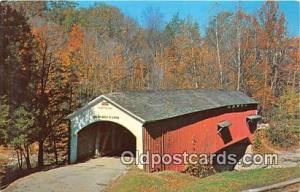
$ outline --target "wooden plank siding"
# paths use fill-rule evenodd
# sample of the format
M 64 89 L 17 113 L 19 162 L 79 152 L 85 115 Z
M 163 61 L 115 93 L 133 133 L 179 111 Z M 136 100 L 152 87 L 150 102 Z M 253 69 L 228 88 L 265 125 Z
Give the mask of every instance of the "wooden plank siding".
M 144 152 L 148 151 L 151 153 L 167 154 L 184 153 L 184 152 L 191 153 L 214 153 L 224 148 L 247 138 L 251 141 L 253 133 L 250 130 L 246 120 L 247 116 L 257 114 L 256 105 L 248 105 L 246 106 L 242 106 L 231 108 L 226 107 L 199 112 L 187 115 L 180 116 L 173 118 L 150 123 L 144 125 Z M 222 121 L 229 121 L 231 124 L 229 129 L 232 139 L 229 143 L 224 143 L 223 139 L 218 133 L 218 129 L 217 124 Z M 186 168 L 184 164 L 178 165 L 170 164 L 172 165 L 156 165 L 155 167 L 145 166 L 146 170 L 150 171 L 169 170 L 182 171 Z

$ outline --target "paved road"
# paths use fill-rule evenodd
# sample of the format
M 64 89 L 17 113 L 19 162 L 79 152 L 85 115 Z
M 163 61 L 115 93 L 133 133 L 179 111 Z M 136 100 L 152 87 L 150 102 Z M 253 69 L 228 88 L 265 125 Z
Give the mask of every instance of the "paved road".
M 86 162 L 67 166 L 42 172 L 35 173 L 28 176 L 20 179 L 14 182 L 7 187 L 3 192 L 78 192 L 98 192 L 102 191 L 107 187 L 108 183 L 125 173 L 127 169 L 127 167 L 121 163 L 119 158 L 109 157 L 99 158 L 90 160 Z

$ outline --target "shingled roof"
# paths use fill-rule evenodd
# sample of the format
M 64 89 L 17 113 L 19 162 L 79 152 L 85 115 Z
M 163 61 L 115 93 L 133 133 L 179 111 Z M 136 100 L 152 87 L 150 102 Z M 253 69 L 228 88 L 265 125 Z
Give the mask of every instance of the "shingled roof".
M 198 90 L 170 90 L 148 91 L 124 92 L 116 92 L 103 95 L 103 98 L 107 98 L 120 106 L 141 119 L 145 122 L 149 122 L 159 120 L 166 119 L 182 115 L 206 110 L 210 109 L 217 108 L 234 105 L 249 104 L 257 104 L 257 102 L 243 93 L 236 91 L 212 90 L 196 89 Z M 98 98 L 88 104 L 89 105 L 93 105 Z M 89 107 L 86 106 L 82 108 Z
M 240 92 L 235 91 L 209 90 L 168 90 L 164 91 L 155 91 L 133 92 L 120 92 L 112 93 L 105 95 L 107 97 L 132 113 L 146 121 L 152 121 L 170 118 L 182 115 L 200 111 L 232 105 L 247 104 L 256 104 L 257 102 L 249 97 L 245 95 Z

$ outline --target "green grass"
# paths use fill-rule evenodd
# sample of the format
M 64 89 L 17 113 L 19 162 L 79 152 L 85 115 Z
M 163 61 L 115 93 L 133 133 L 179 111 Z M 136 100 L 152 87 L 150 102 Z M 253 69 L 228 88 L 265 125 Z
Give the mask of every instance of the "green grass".
M 119 192 L 136 191 L 149 192 L 172 191 L 226 191 L 236 191 L 263 186 L 283 181 L 300 176 L 300 166 L 296 167 L 288 168 L 257 169 L 245 171 L 233 172 L 226 172 L 220 173 L 201 179 L 197 178 L 181 173 L 168 171 L 156 173 L 146 173 L 146 172 L 134 169 L 130 170 L 126 175 L 120 178 L 109 187 L 107 191 Z

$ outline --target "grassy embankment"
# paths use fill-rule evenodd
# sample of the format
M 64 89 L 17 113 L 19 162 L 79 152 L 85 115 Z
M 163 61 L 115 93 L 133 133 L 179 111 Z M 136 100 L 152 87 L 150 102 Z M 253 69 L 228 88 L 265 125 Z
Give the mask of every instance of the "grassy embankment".
M 263 186 L 279 182 L 298 177 L 300 177 L 300 167 L 284 168 L 260 169 L 253 170 L 234 172 L 226 172 L 220 173 L 204 178 L 199 179 L 182 173 L 168 171 L 155 173 L 147 173 L 143 171 L 135 169 L 131 169 L 127 174 L 121 177 L 108 188 L 108 191 L 119 192 L 136 191 L 149 192 L 172 191 L 236 191 Z

